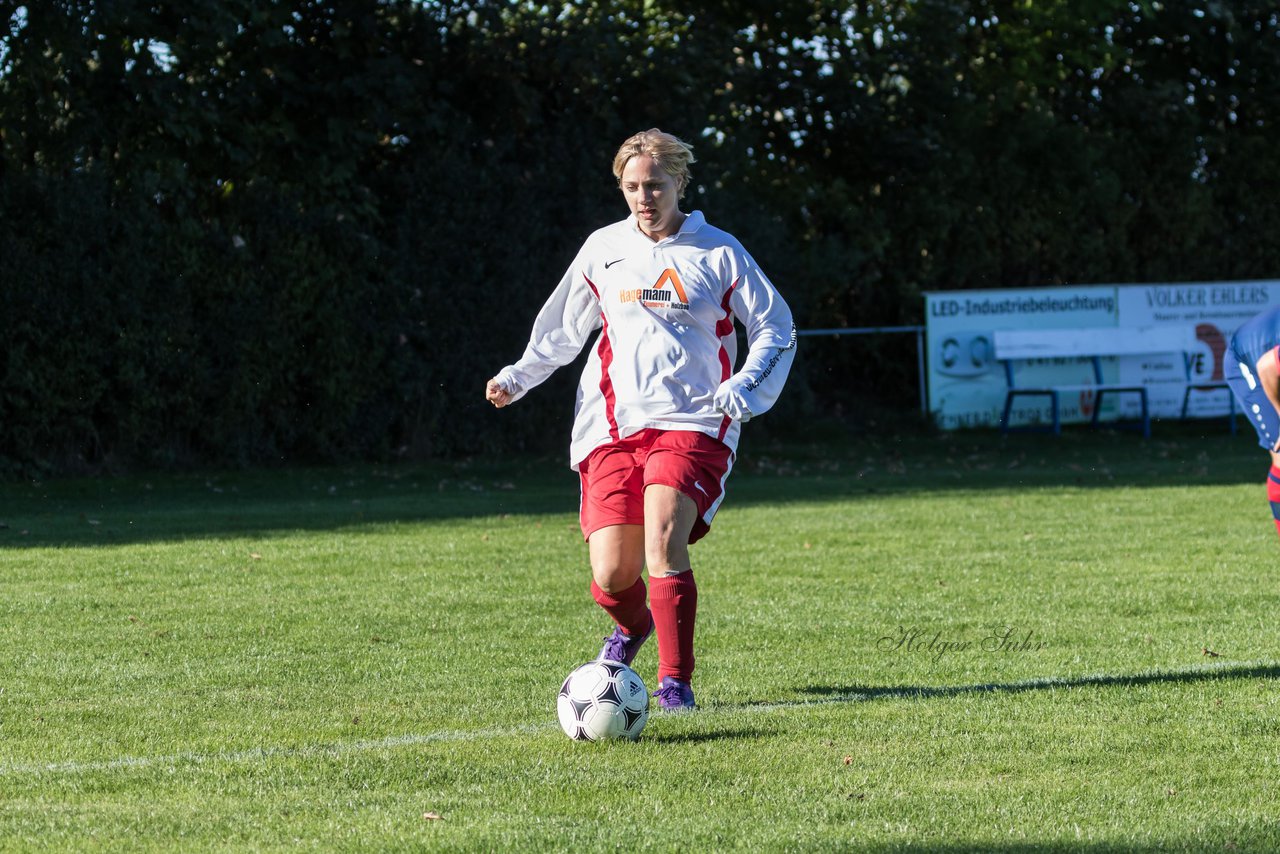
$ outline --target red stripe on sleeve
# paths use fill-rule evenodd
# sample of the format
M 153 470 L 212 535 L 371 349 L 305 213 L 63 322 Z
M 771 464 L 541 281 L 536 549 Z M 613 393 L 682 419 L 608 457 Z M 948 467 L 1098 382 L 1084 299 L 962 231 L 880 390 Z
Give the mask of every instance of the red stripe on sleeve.
M 615 413 L 616 397 L 609 371 L 613 358 L 612 348 L 609 333 L 608 318 L 601 308 L 602 328 L 597 348 L 601 364 L 601 374 L 599 386 L 605 403 L 605 413 L 611 439 L 616 442 L 620 437 Z M 598 302 L 602 302 L 598 287 L 584 274 L 584 279 L 596 297 Z
M 726 338 L 734 334 L 732 311 L 730 304 L 731 296 L 741 280 L 740 277 L 733 282 L 722 298 L 721 307 L 725 314 L 716 324 L 716 333 L 721 342 L 719 353 L 719 358 L 722 370 L 721 377 L 721 382 L 729 378 L 732 372 L 732 366 L 730 362 L 727 349 L 723 343 Z M 721 431 L 722 435 L 727 427 L 727 423 Z

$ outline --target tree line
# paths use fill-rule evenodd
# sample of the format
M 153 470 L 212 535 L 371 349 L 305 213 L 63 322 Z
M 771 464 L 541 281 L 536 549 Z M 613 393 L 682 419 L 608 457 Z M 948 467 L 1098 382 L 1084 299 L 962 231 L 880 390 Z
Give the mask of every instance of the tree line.
M 14 475 L 114 467 L 438 457 L 516 451 L 563 452 L 576 371 L 567 368 L 508 414 L 484 408 L 483 380 L 520 353 L 533 315 L 589 231 L 626 214 L 608 166 L 620 141 L 654 125 L 694 143 L 697 160 L 686 206 L 738 235 L 790 301 L 802 328 L 919 324 L 925 290 L 1270 277 L 1278 270 L 1280 23 L 1273 5 L 1240 1 L 1188 3 L 1093 0 L 880 0 L 831 4 L 753 0 L 502 2 L 498 0 L 203 0 L 199 3 L 53 0 L 0 7 L 0 468 Z M 775 431 L 833 412 L 910 412 L 916 399 L 914 340 L 805 340 Z

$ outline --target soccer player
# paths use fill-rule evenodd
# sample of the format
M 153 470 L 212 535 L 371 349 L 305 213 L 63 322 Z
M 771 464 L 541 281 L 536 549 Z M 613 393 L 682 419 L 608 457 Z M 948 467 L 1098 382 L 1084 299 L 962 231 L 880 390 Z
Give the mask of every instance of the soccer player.
M 790 308 L 737 239 L 708 223 L 700 211 L 682 212 L 679 204 L 689 184 L 692 147 L 657 128 L 633 135 L 617 150 L 612 169 L 631 215 L 590 235 L 536 318 L 524 355 L 487 382 L 486 399 L 499 408 L 514 402 L 574 358 L 598 330 L 578 387 L 569 463 L 580 474 L 580 522 L 590 558 L 593 597 L 616 624 L 599 657 L 630 664 L 645 641 L 656 631 L 659 661 L 658 708 L 669 712 L 693 708 L 694 628 L 698 597 L 688 547 L 706 534 L 723 499 L 742 423 L 767 411 L 778 398 L 794 358 L 796 335 Z M 735 318 L 745 327 L 748 352 L 736 372 Z
M 1280 533 L 1280 365 L 1277 348 L 1280 343 L 1280 306 L 1266 310 L 1240 326 L 1233 335 L 1224 364 L 1224 376 L 1258 434 L 1260 445 L 1271 453 L 1271 464 L 1267 481 L 1267 493 L 1277 528 Z

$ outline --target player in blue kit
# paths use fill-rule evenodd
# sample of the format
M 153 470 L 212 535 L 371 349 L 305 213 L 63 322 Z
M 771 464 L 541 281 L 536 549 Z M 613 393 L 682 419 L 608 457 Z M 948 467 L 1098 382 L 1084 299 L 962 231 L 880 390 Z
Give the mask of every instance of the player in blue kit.
M 1280 363 L 1277 350 L 1280 345 L 1280 306 L 1260 313 L 1238 328 L 1232 337 L 1224 364 L 1225 378 L 1259 436 L 1259 444 L 1271 454 L 1271 464 L 1267 481 L 1267 492 L 1278 531 L 1280 533 Z

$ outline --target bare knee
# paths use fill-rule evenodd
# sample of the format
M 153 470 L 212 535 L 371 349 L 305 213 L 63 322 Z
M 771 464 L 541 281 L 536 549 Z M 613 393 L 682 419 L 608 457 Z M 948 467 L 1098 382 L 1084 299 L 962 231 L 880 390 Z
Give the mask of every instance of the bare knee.
M 618 563 L 599 565 L 592 565 L 593 580 L 600 589 L 611 595 L 621 593 L 631 588 L 641 576 L 643 569 L 643 564 L 625 565 Z
M 651 575 L 658 576 L 675 574 L 689 569 L 690 564 L 687 540 L 688 532 L 681 532 L 672 518 L 646 527 L 646 561 Z
M 645 556 L 651 577 L 677 574 L 690 569 L 688 539 L 697 515 L 696 506 L 692 500 L 675 489 L 664 485 L 653 484 L 647 488 L 645 494 Z
M 643 530 L 639 525 L 623 525 L 602 529 L 594 533 L 589 540 L 589 553 L 593 579 L 604 592 L 611 594 L 623 592 L 633 586 L 643 573 L 644 563 Z

